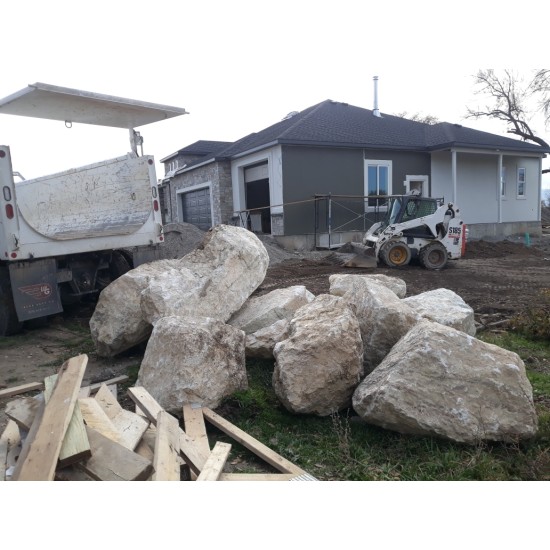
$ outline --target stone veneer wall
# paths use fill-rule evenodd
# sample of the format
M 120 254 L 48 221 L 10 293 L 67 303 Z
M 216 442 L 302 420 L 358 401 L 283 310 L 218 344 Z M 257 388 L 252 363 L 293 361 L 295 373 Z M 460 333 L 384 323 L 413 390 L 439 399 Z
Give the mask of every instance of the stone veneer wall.
M 210 184 L 211 188 L 211 196 L 213 217 L 212 221 L 213 225 L 221 224 L 229 224 L 233 213 L 233 204 L 231 178 L 231 170 L 229 161 L 220 161 L 210 163 L 187 172 L 174 176 L 171 180 L 172 212 L 172 221 L 185 221 L 178 218 L 178 209 L 177 198 L 178 192 L 184 189 L 191 188 L 205 184 Z

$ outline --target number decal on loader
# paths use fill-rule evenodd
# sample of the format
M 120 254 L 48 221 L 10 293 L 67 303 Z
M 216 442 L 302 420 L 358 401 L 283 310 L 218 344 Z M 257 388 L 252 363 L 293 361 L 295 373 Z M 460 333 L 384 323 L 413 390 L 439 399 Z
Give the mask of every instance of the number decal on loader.
M 449 230 L 449 235 L 456 238 L 460 237 L 461 233 L 461 227 L 450 227 Z

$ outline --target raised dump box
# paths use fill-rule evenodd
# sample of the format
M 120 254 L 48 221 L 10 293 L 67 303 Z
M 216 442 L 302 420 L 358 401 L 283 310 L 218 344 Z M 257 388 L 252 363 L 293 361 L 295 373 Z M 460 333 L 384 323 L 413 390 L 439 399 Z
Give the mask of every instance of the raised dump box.
M 15 182 L 9 146 L 0 145 L 0 317 L 0 336 L 18 331 L 23 321 L 62 312 L 64 303 L 71 303 L 85 295 L 96 294 L 118 276 L 132 267 L 158 256 L 158 245 L 164 241 L 153 157 L 142 155 L 142 137 L 134 128 L 184 114 L 186 109 L 37 83 L 0 100 L 0 114 L 34 117 L 61 121 L 68 125 L 81 123 L 129 129 L 131 151 L 122 156 L 35 179 Z

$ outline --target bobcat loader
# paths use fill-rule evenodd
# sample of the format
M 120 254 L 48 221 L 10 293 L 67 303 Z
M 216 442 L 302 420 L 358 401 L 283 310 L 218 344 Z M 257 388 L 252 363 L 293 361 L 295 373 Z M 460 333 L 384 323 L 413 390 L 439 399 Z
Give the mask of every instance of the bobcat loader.
M 390 267 L 400 267 L 408 265 L 412 258 L 416 256 L 424 269 L 439 270 L 445 267 L 448 261 L 461 258 L 465 254 L 466 236 L 466 227 L 459 215 L 459 209 L 451 203 L 445 205 L 442 199 L 425 198 L 416 194 L 389 196 L 386 219 L 371 226 L 363 239 L 363 252 L 345 264 L 349 267 L 370 267 L 382 262 Z

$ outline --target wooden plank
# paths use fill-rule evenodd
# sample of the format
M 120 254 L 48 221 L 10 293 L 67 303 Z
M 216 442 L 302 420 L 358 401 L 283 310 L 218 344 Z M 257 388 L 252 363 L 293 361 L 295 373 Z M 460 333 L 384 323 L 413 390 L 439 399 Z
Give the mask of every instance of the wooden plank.
M 106 381 L 92 384 L 86 387 L 89 389 L 90 393 L 94 393 L 100 389 L 103 384 L 107 385 L 107 386 L 115 384 L 123 383 L 128 381 L 129 377 L 126 375 L 120 375 L 122 376 L 115 377 Z
M 202 411 L 205 418 L 216 427 L 231 437 L 272 466 L 281 472 L 286 473 L 292 473 L 298 475 L 308 473 L 303 470 L 283 457 L 279 455 L 265 445 L 254 438 L 207 407 L 203 407 Z
M 202 407 L 195 407 L 189 404 L 185 404 L 183 407 L 183 412 L 185 431 L 190 438 L 194 441 L 195 445 L 203 451 L 208 456 L 210 452 L 210 447 L 204 419 L 202 412 Z
M 208 456 L 196 447 L 192 439 L 179 427 L 180 441 L 180 451 L 191 470 L 198 474 L 207 460 Z M 132 400 L 136 403 L 152 423 L 156 425 L 156 420 L 159 414 L 163 409 L 149 393 L 145 388 L 141 387 L 128 388 L 128 394 Z
M 6 404 L 5 411 L 6 415 L 17 424 L 19 428 L 25 431 L 29 431 L 35 418 L 40 404 L 40 400 L 32 397 L 23 397 L 10 401 Z
M 91 455 L 90 445 L 87 436 L 79 404 L 77 402 L 74 407 L 74 410 L 61 447 L 57 467 L 61 468 L 65 467 Z M 44 396 L 47 404 L 50 399 L 57 380 L 57 374 L 44 379 Z
M 190 404 L 183 404 L 183 412 L 185 431 L 192 440 L 198 449 L 207 457 L 210 453 L 210 447 L 203 415 L 200 406 L 194 406 Z M 196 480 L 196 474 L 191 471 L 190 476 L 191 480 Z
M 282 474 L 284 473 L 276 474 L 252 473 L 222 473 L 219 479 L 221 481 L 262 481 L 260 482 L 269 481 L 289 481 L 296 477 L 296 474 Z
M 75 465 L 72 465 L 65 468 L 56 470 L 54 481 L 97 481 Z
M 38 390 L 40 391 L 44 389 L 44 386 L 42 382 L 33 382 L 0 390 L 0 399 L 3 398 L 10 397 L 24 393 Z
M 154 461 L 154 452 L 152 448 L 144 441 L 142 440 L 138 445 L 134 451 L 135 452 L 144 458 L 152 462 Z
M 139 481 L 148 479 L 152 472 L 152 462 L 146 459 L 88 427 L 86 428 L 92 451 L 91 457 L 80 462 L 76 466 L 81 469 L 94 479 L 102 481 Z
M 16 463 L 12 458 L 14 449 L 18 446 L 20 446 L 20 433 L 19 428 L 14 420 L 9 420 L 4 430 L 0 436 L 0 481 L 5 481 L 8 476 L 11 480 L 11 475 L 7 476 L 7 471 Z
M 62 444 L 74 410 L 79 390 L 88 360 L 88 356 L 84 354 L 70 359 L 63 364 L 58 375 L 58 379 L 48 403 L 40 408 L 27 437 L 13 475 L 13 480 L 53 480 L 56 466 Z
M 114 425 L 96 400 L 91 397 L 79 399 L 78 403 L 79 403 L 86 426 L 94 430 L 104 436 L 121 445 L 126 446 L 126 442 L 118 430 Z
M 125 446 L 133 451 L 136 448 L 150 424 L 148 420 L 137 414 L 127 410 L 123 409 L 106 384 L 102 384 L 95 397 L 99 404 L 126 442 Z
M 222 442 L 217 442 L 215 445 L 197 479 L 197 481 L 217 481 L 221 474 L 230 452 L 231 448 L 230 444 Z
M 177 419 L 165 411 L 160 411 L 157 418 L 156 437 L 153 466 L 154 468 L 153 481 L 180 481 L 181 477 L 180 464 L 178 460 L 179 448 L 179 423 Z

